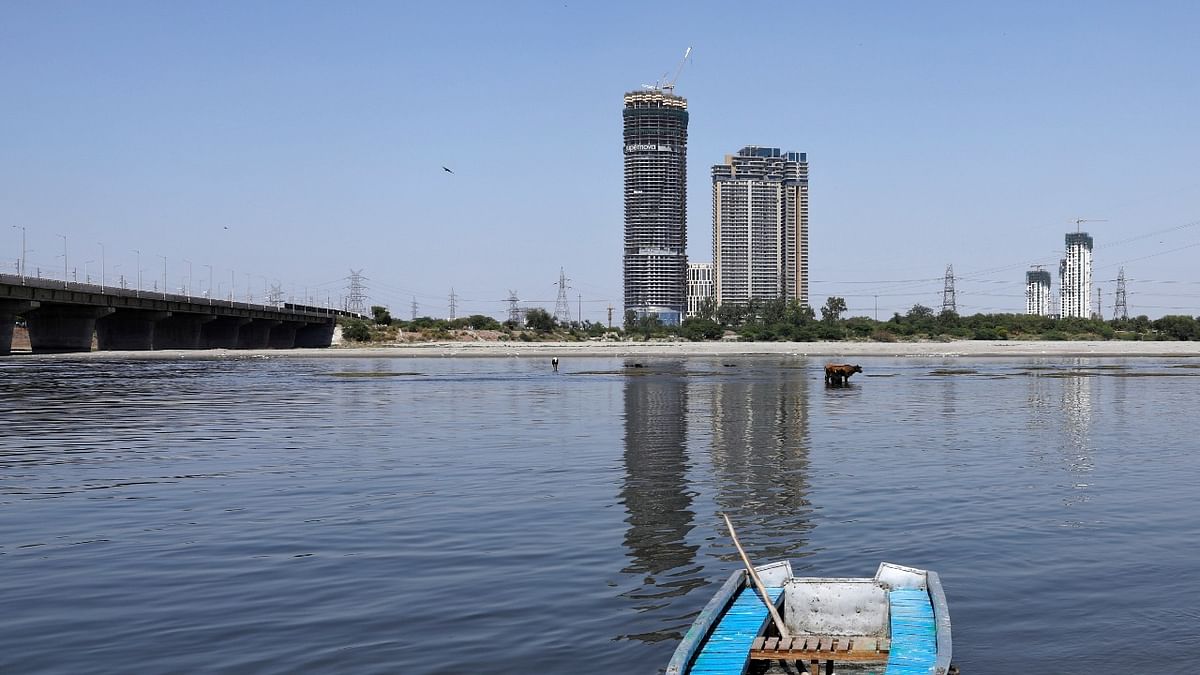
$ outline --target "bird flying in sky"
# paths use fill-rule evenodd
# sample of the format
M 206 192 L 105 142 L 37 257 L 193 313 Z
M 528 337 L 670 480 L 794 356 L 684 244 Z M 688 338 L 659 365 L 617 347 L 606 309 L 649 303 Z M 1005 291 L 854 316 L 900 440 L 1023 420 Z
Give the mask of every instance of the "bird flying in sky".
M 445 166 L 442 166 L 442 167 L 444 171 L 449 173 L 454 174 L 454 171 L 453 171 Z

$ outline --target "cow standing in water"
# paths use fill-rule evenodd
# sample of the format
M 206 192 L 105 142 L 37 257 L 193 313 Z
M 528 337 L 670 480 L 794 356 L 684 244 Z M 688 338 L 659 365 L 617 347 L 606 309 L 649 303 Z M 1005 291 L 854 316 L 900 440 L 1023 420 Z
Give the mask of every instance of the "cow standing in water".
M 553 371 L 558 373 L 559 361 L 558 357 L 552 357 L 552 363 Z
M 861 366 L 848 364 L 834 364 L 830 363 L 825 365 L 825 384 L 839 385 L 848 384 L 851 375 L 862 372 Z

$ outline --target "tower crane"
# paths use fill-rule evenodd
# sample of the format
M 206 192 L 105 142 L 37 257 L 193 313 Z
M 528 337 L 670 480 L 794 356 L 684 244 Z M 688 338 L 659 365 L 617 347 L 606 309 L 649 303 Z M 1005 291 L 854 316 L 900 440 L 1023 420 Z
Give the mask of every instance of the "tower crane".
M 1069 221 L 1070 222 L 1076 223 L 1077 233 L 1080 232 L 1080 226 L 1082 223 L 1093 222 L 1108 222 L 1107 219 L 1096 219 L 1076 218 Z
M 684 66 L 686 63 L 692 49 L 692 47 L 688 46 L 678 66 L 674 76 L 670 80 L 663 83 L 661 87 L 662 90 L 673 95 L 675 83 L 680 75 Z

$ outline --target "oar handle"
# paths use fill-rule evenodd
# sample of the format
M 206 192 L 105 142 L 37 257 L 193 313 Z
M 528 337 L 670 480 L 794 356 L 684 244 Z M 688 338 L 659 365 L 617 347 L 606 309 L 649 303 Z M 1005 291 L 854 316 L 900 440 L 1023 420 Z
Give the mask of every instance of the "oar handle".
M 728 528 L 731 537 L 744 563 L 748 573 L 759 593 L 782 637 L 789 639 L 790 635 L 774 604 L 771 600 L 765 587 L 739 541 L 734 528 L 727 514 L 722 514 Z

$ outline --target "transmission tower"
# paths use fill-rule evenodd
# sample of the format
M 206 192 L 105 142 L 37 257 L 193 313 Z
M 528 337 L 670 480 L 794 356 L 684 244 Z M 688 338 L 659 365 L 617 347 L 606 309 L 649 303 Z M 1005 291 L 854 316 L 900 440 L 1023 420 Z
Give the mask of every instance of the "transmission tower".
M 1096 307 L 1095 311 L 1094 318 L 1098 320 L 1103 320 L 1101 303 L 1101 287 L 1097 286 L 1096 289 Z
M 1122 266 L 1119 270 L 1114 306 L 1114 318 L 1119 318 L 1123 320 L 1128 320 L 1128 313 L 1126 289 L 1126 281 L 1124 268 Z
M 449 320 L 453 322 L 456 318 L 457 300 L 457 296 L 452 286 L 450 290 L 449 301 L 449 307 L 450 311 Z
M 270 286 L 267 297 L 268 304 L 277 307 L 282 307 L 284 295 L 281 284 L 276 283 Z
M 567 289 L 570 288 L 567 284 L 568 280 L 565 276 L 565 271 L 560 266 L 560 277 L 557 283 L 558 289 L 554 318 L 561 324 L 565 324 L 570 322 L 569 301 L 567 295 Z
M 518 304 L 519 300 L 516 290 L 509 290 L 509 295 L 506 301 L 509 303 L 508 314 L 508 321 L 512 322 L 516 324 L 520 322 L 520 313 Z
M 362 274 L 362 269 L 358 270 L 351 270 L 350 274 L 347 278 L 348 283 L 345 301 L 344 310 L 350 312 L 362 315 L 366 313 L 366 302 L 367 298 L 366 294 L 367 288 L 365 284 L 366 279 Z
M 954 283 L 954 275 L 952 265 L 948 265 L 945 274 L 942 307 L 941 312 L 957 312 L 956 307 L 956 295 Z
M 416 300 L 415 295 L 412 299 L 411 308 L 411 317 L 414 322 L 417 317 L 418 308 L 418 304 Z

